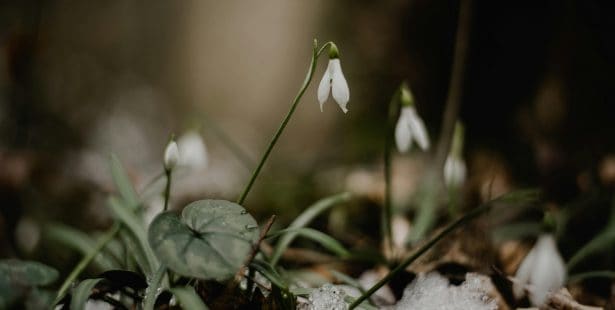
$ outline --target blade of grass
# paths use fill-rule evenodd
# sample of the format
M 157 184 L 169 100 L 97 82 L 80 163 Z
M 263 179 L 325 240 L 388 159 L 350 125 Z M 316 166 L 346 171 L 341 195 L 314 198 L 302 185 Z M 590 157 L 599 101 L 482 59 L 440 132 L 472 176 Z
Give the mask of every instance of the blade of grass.
M 615 271 L 605 270 L 601 270 L 599 271 L 593 271 L 575 274 L 569 277 L 567 282 L 570 283 L 577 282 L 589 279 L 598 278 L 606 278 L 615 279 Z
M 341 258 L 347 258 L 350 256 L 350 252 L 339 242 L 330 236 L 315 229 L 302 227 L 292 228 L 280 230 L 275 232 L 268 236 L 268 238 L 275 238 L 280 236 L 284 236 L 287 234 L 292 233 L 298 236 L 301 236 L 308 239 L 316 242 L 328 250 L 335 254 Z
M 272 265 L 264 261 L 258 259 L 254 259 L 250 265 L 250 268 L 254 268 L 266 278 L 274 285 L 279 287 L 284 290 L 288 290 L 288 286 L 286 282 L 277 272 Z
M 184 309 L 197 310 L 205 310 L 209 309 L 204 303 L 202 299 L 197 295 L 193 288 L 189 287 L 175 287 L 170 290 L 177 299 L 179 303 Z
M 309 207 L 290 224 L 288 228 L 299 228 L 307 226 L 313 219 L 325 211 L 338 204 L 349 201 L 351 197 L 351 193 L 343 193 L 327 197 L 318 201 Z M 284 252 L 297 235 L 297 232 L 286 234 L 281 238 L 277 242 L 272 253 L 270 261 L 271 265 L 275 267 Z
M 99 240 L 93 250 L 85 256 L 82 259 L 65 280 L 59 290 L 54 304 L 57 304 L 65 295 L 70 287 L 71 284 L 89 264 L 113 237 L 117 234 L 120 229 L 120 223 L 115 223 L 110 230 L 105 233 Z
M 110 167 L 112 178 L 122 198 L 127 204 L 131 210 L 135 210 L 139 205 L 139 201 L 138 197 L 128 176 L 123 166 L 119 160 L 116 155 L 112 154 L 110 161 Z
M 85 309 L 85 306 L 91 294 L 92 290 L 102 279 L 97 277 L 96 279 L 87 279 L 82 281 L 74 290 L 71 298 L 70 309 Z
M 378 310 L 378 308 L 371 305 L 366 302 L 362 302 L 357 306 L 359 309 L 370 310 Z M 345 296 L 344 298 L 345 302 L 351 304 L 357 301 L 356 300 L 356 299 L 350 296 Z
M 108 201 L 108 205 L 115 217 L 127 228 L 131 235 L 135 240 L 135 242 L 138 247 L 132 250 L 137 251 L 135 255 L 141 255 L 145 258 L 146 264 L 140 267 L 142 268 L 148 279 L 153 277 L 154 272 L 158 269 L 159 264 L 148 242 L 146 229 L 144 224 L 127 206 L 122 204 L 116 197 L 111 197 Z
M 527 237 L 534 236 L 538 236 L 542 231 L 542 223 L 536 222 L 525 221 L 501 226 L 495 229 L 492 234 L 493 238 L 496 242 L 499 242 L 507 240 L 520 239 Z
M 165 275 L 167 270 L 166 266 L 162 265 L 158 269 L 153 276 L 151 280 L 148 284 L 143 302 L 143 310 L 153 310 L 154 308 L 157 297 L 164 288 L 163 279 Z
M 426 243 L 418 248 L 415 252 L 404 260 L 397 266 L 390 271 L 387 275 L 373 286 L 364 294 L 363 294 L 349 306 L 349 310 L 354 309 L 375 292 L 391 280 L 395 275 L 404 270 L 412 263 L 442 239 L 458 228 L 465 225 L 479 216 L 489 211 L 495 206 L 508 204 L 513 202 L 518 203 L 526 203 L 538 198 L 537 191 L 533 190 L 521 190 L 505 194 L 470 211 L 458 219 L 448 225 L 441 231 L 433 237 Z
M 615 227 L 608 227 L 600 233 L 589 242 L 587 243 L 573 255 L 567 263 L 567 267 L 568 271 L 572 270 L 576 265 L 588 257 L 602 250 L 610 250 L 614 248 L 615 242 Z
M 71 227 L 57 223 L 50 223 L 45 226 L 45 230 L 44 236 L 50 240 L 62 244 L 67 247 L 77 251 L 83 255 L 86 255 L 92 251 L 93 251 L 96 241 L 86 234 Z M 100 270 L 119 269 L 119 263 L 112 259 L 102 251 L 94 258 L 93 262 Z

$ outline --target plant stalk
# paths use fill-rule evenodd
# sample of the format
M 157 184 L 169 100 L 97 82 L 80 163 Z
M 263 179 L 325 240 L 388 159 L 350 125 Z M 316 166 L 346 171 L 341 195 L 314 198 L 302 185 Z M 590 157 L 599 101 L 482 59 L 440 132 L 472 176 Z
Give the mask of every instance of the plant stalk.
M 167 211 L 170 198 L 171 182 L 172 178 L 172 170 L 170 169 L 165 169 L 166 181 L 166 183 L 164 195 L 164 207 L 163 211 Z
M 323 45 L 319 51 L 317 48 L 317 40 L 314 41 L 312 57 L 309 68 L 304 81 L 292 103 L 292 104 L 289 110 L 262 156 L 247 185 L 236 202 L 241 205 L 242 205 L 251 189 L 264 164 L 267 160 L 272 150 L 288 123 L 311 81 L 316 68 L 317 60 L 318 58 L 325 48 L 332 44 L 328 42 Z
M 381 218 L 381 232 L 383 240 L 383 248 L 393 254 L 392 227 L 391 229 L 392 215 L 392 173 L 391 175 L 392 147 L 391 138 L 394 133 L 394 129 L 395 117 L 397 114 L 400 92 L 398 88 L 392 97 L 388 109 L 388 113 L 386 121 L 384 144 L 384 179 L 385 183 L 384 202 Z
M 443 238 L 456 229 L 466 224 L 475 218 L 491 209 L 493 204 L 489 202 L 472 210 L 446 227 L 439 233 L 422 246 L 391 271 L 382 279 L 357 299 L 349 306 L 349 310 L 356 308 L 360 304 L 388 282 L 396 275 L 405 269 L 418 258 Z

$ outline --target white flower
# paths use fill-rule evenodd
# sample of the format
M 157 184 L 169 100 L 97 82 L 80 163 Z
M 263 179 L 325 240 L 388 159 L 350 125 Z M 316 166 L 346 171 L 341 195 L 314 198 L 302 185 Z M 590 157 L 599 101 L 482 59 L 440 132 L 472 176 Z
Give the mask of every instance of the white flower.
M 398 150 L 402 153 L 407 152 L 411 147 L 413 139 L 415 139 L 420 148 L 425 151 L 429 148 L 430 144 L 425 126 L 422 120 L 416 112 L 413 106 L 403 106 L 401 109 L 400 116 L 396 125 L 395 132 L 395 138 Z
M 179 165 L 183 167 L 197 169 L 206 167 L 208 162 L 208 154 L 206 146 L 198 132 L 191 130 L 182 135 L 177 142 L 180 157 L 179 160 Z
M 515 296 L 519 298 L 524 295 L 525 288 L 529 293 L 529 299 L 534 306 L 540 306 L 545 302 L 548 294 L 559 290 L 564 284 L 566 273 L 566 268 L 563 260 L 558 251 L 555 240 L 552 234 L 543 234 L 538 239 L 535 245 L 526 256 L 519 267 L 515 276 L 516 280 L 513 287 Z
M 170 142 L 169 143 L 166 148 L 164 154 L 164 166 L 166 170 L 171 170 L 176 166 L 179 161 L 179 151 L 177 143 L 174 140 Z
M 458 187 L 462 185 L 466 178 L 466 165 L 464 160 L 458 156 L 453 155 L 449 154 L 446 160 L 444 167 L 444 176 L 445 184 L 450 187 Z
M 339 58 L 330 58 L 327 69 L 323 76 L 322 80 L 320 82 L 317 93 L 321 111 L 323 110 L 323 105 L 328 98 L 330 90 L 334 99 L 338 104 L 344 113 L 348 112 L 346 106 L 349 100 L 349 90 L 348 85 L 342 71 Z

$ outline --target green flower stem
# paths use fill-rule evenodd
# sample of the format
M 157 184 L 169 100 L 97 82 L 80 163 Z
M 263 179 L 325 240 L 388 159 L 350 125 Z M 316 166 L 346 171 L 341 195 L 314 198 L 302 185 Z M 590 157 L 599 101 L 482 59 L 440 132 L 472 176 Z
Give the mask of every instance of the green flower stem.
M 81 260 L 65 280 L 62 285 L 58 293 L 54 304 L 56 304 L 65 296 L 73 282 L 106 245 L 112 240 L 119 231 L 121 225 L 117 221 L 108 232 L 106 232 L 99 240 L 94 249 L 81 259 Z
M 164 195 L 164 207 L 163 211 L 167 211 L 170 198 L 171 183 L 172 177 L 172 169 L 165 169 L 166 181 L 166 183 Z
M 238 204 L 242 205 L 251 189 L 264 164 L 267 160 L 272 150 L 288 123 L 295 110 L 311 81 L 316 68 L 318 58 L 326 48 L 332 44 L 332 42 L 326 42 L 318 51 L 317 46 L 317 41 L 315 38 L 313 46 L 313 50 L 311 62 L 305 79 L 298 93 L 293 101 L 290 109 L 277 130 L 252 175 L 247 185 L 240 196 L 237 201 Z
M 392 205 L 391 170 L 392 144 L 391 138 L 394 133 L 395 118 L 397 114 L 400 93 L 399 88 L 393 95 L 389 104 L 384 143 L 384 176 L 385 184 L 384 203 L 381 216 L 381 232 L 383 240 L 383 248 L 386 249 L 393 250 L 391 221 L 392 221 Z
M 459 227 L 464 225 L 480 215 L 490 210 L 493 206 L 491 201 L 472 210 L 446 227 L 443 230 L 422 246 L 391 271 L 383 278 L 349 306 L 349 310 L 353 309 L 360 305 L 360 304 L 388 282 L 396 275 L 405 269 L 418 258 L 438 242 L 450 233 Z

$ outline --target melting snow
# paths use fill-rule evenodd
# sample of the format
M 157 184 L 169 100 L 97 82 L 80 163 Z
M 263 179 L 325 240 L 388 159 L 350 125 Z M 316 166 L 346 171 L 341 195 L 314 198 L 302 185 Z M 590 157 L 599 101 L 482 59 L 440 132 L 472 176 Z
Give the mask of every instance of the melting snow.
M 447 310 L 463 310 L 467 309 L 480 310 L 497 310 L 497 305 L 495 300 L 491 299 L 484 290 L 484 286 L 480 278 L 475 276 L 470 273 L 466 275 L 466 281 L 458 286 L 450 285 L 447 279 L 437 273 L 429 273 L 427 274 L 419 274 L 415 280 L 405 288 L 402 299 L 395 305 L 394 309 L 401 310 L 409 309 L 416 310 L 430 310 L 434 309 Z
M 344 291 L 337 287 L 328 283 L 312 291 L 309 296 L 309 310 L 344 310 L 348 309 L 348 306 L 344 300 L 345 295 Z

